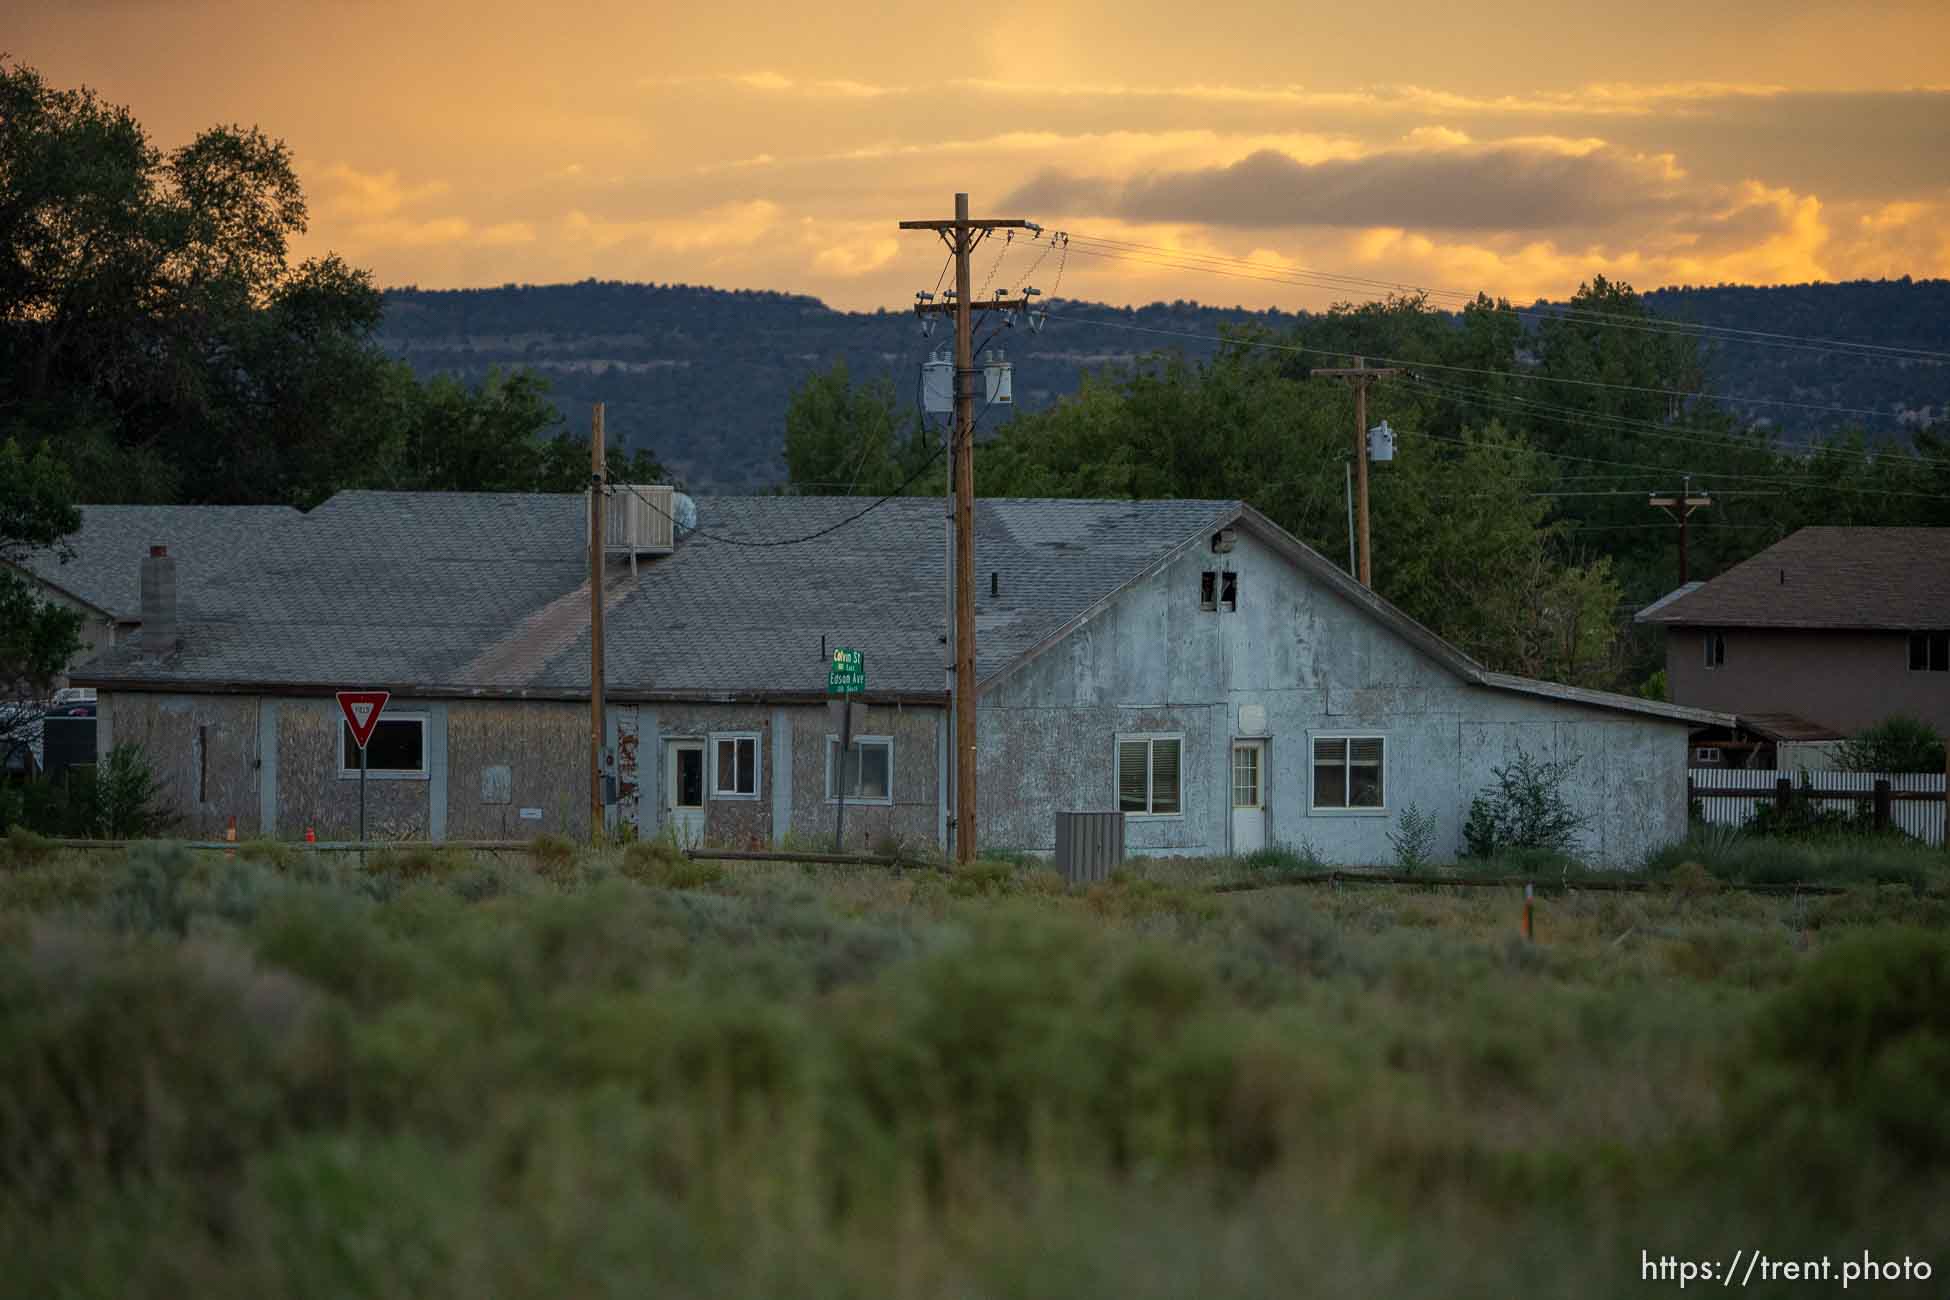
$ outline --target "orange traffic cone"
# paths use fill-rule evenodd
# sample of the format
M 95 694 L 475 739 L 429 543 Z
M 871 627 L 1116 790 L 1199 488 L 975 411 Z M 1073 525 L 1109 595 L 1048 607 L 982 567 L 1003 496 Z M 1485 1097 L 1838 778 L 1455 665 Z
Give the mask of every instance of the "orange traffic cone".
M 237 839 L 236 817 L 232 814 L 228 820 L 228 824 L 225 837 L 227 842 L 234 845 Z M 226 856 L 234 857 L 235 852 L 234 848 L 226 848 Z

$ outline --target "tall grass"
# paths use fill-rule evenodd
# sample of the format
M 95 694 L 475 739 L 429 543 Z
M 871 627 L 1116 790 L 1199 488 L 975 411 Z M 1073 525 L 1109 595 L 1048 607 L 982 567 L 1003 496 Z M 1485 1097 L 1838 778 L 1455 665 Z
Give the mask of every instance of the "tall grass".
M 374 859 L 369 869 L 243 850 L 235 858 L 148 846 L 98 860 L 36 850 L 0 872 L 0 1249 L 12 1293 L 37 1296 L 1078 1295 L 1641 1293 L 1640 1250 L 1700 1257 L 1766 1239 L 1803 1253 L 1896 1252 L 1944 1239 L 1941 1071 L 1950 1043 L 1950 908 L 1935 892 L 1776 899 L 1687 890 L 1547 898 L 1526 944 L 1509 892 L 1316 889 L 1217 895 L 1203 887 L 1237 867 L 1147 864 L 1077 891 L 1032 864 L 900 873 L 763 864 L 694 874 L 675 856 L 644 844 L 560 861 Z

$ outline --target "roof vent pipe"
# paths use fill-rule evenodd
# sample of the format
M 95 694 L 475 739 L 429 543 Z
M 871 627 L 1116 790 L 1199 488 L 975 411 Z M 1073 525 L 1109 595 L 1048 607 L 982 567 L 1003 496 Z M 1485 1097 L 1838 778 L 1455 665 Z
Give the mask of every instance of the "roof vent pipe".
M 147 556 L 142 560 L 140 573 L 141 625 L 139 633 L 140 644 L 147 653 L 156 655 L 167 654 L 177 647 L 177 585 L 176 564 L 164 545 L 152 545 Z

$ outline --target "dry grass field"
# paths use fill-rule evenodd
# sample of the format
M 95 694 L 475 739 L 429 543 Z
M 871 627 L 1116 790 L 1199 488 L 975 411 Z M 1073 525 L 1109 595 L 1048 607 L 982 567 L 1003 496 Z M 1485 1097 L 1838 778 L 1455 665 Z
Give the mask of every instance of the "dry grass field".
M 1950 887 L 1939 856 L 1912 854 L 1852 872 L 1847 854 L 1799 864 L 1854 883 L 1837 896 L 1770 897 L 1726 890 L 1700 857 L 1720 853 L 1723 875 L 1762 875 L 1786 849 L 1731 845 L 1666 862 L 1646 893 L 1540 892 L 1534 942 L 1519 934 L 1520 890 L 1280 885 L 1278 863 L 1156 863 L 1075 892 L 1028 862 L 918 872 L 687 863 L 653 846 L 496 859 L 417 850 L 358 864 L 246 844 L 234 858 L 157 845 L 87 859 L 17 836 L 0 859 L 0 1293 L 38 1297 L 311 1297 L 810 1296 L 1647 1295 L 1644 1255 L 1723 1264 L 1738 1250 L 1791 1259 L 1928 1259 L 1933 1282 L 1874 1285 L 1872 1295 L 1942 1295 L 1950 1253 Z M 1840 1285 L 1755 1281 L 1753 1294 L 1826 1294 Z

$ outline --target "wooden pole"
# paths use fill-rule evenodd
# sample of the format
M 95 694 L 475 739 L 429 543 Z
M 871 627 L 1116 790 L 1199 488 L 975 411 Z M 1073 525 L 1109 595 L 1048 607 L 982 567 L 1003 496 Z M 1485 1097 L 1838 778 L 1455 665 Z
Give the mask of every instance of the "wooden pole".
M 1017 219 L 970 219 L 967 193 L 956 193 L 953 219 L 901 221 L 901 230 L 934 230 L 948 245 L 956 266 L 956 290 L 954 303 L 917 306 L 919 315 L 952 311 L 955 323 L 955 412 L 951 439 L 954 549 L 953 565 L 954 681 L 952 762 L 955 788 L 955 849 L 958 862 L 972 861 L 976 845 L 976 747 L 974 589 L 974 493 L 972 441 L 976 415 L 974 393 L 981 372 L 975 370 L 971 320 L 975 311 L 1028 311 L 1031 305 L 1030 297 L 973 304 L 970 257 L 979 238 L 1002 228 L 1041 230 L 1032 223 Z
M 956 784 L 956 859 L 960 863 L 972 862 L 976 845 L 976 811 L 977 803 L 974 575 L 974 489 L 972 440 L 975 417 L 974 390 L 977 377 L 973 355 L 970 262 L 975 233 L 970 225 L 967 193 L 955 194 L 956 331 L 956 540 L 956 685 L 955 700 Z
M 604 404 L 596 403 L 592 409 L 590 512 L 591 659 L 590 843 L 600 844 L 604 832 L 603 747 L 605 735 L 604 698 L 604 645 L 605 641 L 603 595 L 606 460 L 604 442 Z
M 1359 545 L 1359 580 L 1364 587 L 1372 588 L 1369 515 L 1369 467 L 1366 438 L 1368 381 L 1364 379 L 1354 383 L 1356 410 L 1354 437 L 1354 452 L 1356 468 L 1356 505 Z M 1364 358 L 1356 357 L 1357 368 L 1364 366 Z
M 1315 368 L 1310 371 L 1310 377 L 1340 379 L 1353 389 L 1355 396 L 1355 423 L 1352 453 L 1354 470 L 1353 511 L 1357 518 L 1351 522 L 1351 550 L 1358 541 L 1358 558 L 1355 565 L 1357 578 L 1364 587 L 1372 587 L 1369 517 L 1369 464 L 1367 452 L 1367 390 L 1372 383 L 1395 376 L 1398 372 L 1393 368 L 1368 368 L 1363 357 L 1356 357 L 1354 368 Z

